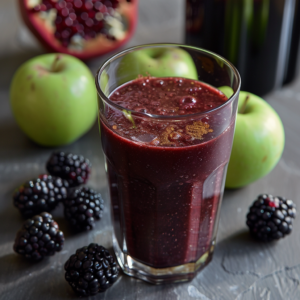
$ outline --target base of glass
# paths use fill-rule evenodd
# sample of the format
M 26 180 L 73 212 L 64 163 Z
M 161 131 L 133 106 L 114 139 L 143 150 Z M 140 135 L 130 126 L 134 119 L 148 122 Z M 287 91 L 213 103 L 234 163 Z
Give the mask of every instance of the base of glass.
M 181 282 L 188 281 L 194 278 L 198 271 L 202 270 L 211 260 L 212 258 L 214 247 L 214 241 L 208 252 L 207 250 L 195 263 L 189 263 L 181 265 L 165 268 L 154 268 L 144 264 L 136 260 L 129 255 L 122 252 L 116 239 L 113 234 L 113 246 L 117 260 L 123 272 L 128 275 L 145 281 L 154 284 L 159 284 Z

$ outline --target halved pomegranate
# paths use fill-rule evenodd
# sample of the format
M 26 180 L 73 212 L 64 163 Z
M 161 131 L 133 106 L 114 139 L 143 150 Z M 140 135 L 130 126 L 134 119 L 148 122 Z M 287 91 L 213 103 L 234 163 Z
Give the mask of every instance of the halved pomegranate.
M 136 25 L 137 19 L 138 0 L 19 0 L 22 16 L 27 26 L 43 45 L 50 51 L 70 54 L 83 60 L 87 60 L 98 56 L 113 50 L 119 47 L 127 41 L 132 35 Z

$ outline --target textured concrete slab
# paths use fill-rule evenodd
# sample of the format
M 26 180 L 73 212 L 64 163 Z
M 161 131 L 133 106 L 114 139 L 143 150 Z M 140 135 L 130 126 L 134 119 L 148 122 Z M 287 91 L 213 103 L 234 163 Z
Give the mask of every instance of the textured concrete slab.
M 300 265 L 300 217 L 296 219 L 292 234 L 277 243 L 263 244 L 255 242 L 249 237 L 245 222 L 245 216 L 250 205 L 257 195 L 264 192 L 289 197 L 300 207 L 300 116 L 300 79 L 280 90 L 266 96 L 266 100 L 277 110 L 283 122 L 286 133 L 286 147 L 282 158 L 274 170 L 264 178 L 242 189 L 231 191 L 226 191 L 222 207 L 217 246 L 213 260 L 194 280 L 188 283 L 159 286 L 154 286 L 121 274 L 116 284 L 106 292 L 90 299 L 131 300 L 171 300 L 175 299 L 194 300 L 239 300 L 262 299 L 266 300 L 289 299 L 299 299 Z M 19 19 L 15 1 L 0 0 L 0 28 L 6 28 L 0 32 L 0 300 L 77 299 L 64 279 L 63 266 L 68 257 L 78 248 L 91 242 L 97 242 L 109 248 L 111 247 L 111 227 L 104 169 L 104 164 L 97 123 L 89 133 L 73 144 L 60 149 L 82 154 L 90 159 L 93 165 L 93 171 L 89 185 L 101 192 L 105 199 L 105 209 L 103 218 L 92 232 L 73 235 L 63 216 L 63 212 L 61 207 L 55 211 L 53 215 L 66 235 L 66 242 L 63 251 L 50 258 L 34 264 L 25 261 L 13 252 L 12 247 L 16 232 L 20 227 L 23 221 L 18 212 L 13 206 L 11 197 L 14 189 L 29 178 L 34 178 L 45 171 L 45 161 L 53 150 L 35 145 L 24 136 L 13 119 L 9 105 L 9 86 L 12 76 L 19 65 L 31 57 L 43 52 L 36 41 L 24 27 Z M 152 42 L 183 42 L 183 0 L 140 0 L 139 26 L 135 35 L 127 46 Z M 106 56 L 88 63 L 94 73 Z

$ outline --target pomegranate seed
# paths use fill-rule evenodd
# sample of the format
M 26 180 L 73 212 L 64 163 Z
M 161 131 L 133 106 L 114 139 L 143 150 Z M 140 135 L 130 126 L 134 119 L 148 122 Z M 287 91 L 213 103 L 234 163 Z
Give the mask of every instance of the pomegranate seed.
M 88 18 L 85 22 L 86 26 L 91 27 L 95 24 L 94 23 L 93 20 L 89 18 L 89 20 Z
M 55 6 L 55 8 L 59 11 L 61 11 L 62 8 L 59 4 L 58 2 Z
M 77 17 L 75 13 L 73 12 L 69 14 L 69 16 L 73 21 L 76 20 Z
M 71 33 L 67 30 L 63 30 L 61 34 L 61 36 L 64 40 L 65 39 L 69 38 L 70 34 Z
M 66 2 L 64 1 L 62 1 L 58 3 L 57 6 L 59 6 L 61 9 L 66 7 Z
M 108 8 L 111 7 L 112 7 L 112 5 L 111 1 L 105 1 L 104 5 Z
M 87 12 L 83 12 L 83 14 L 82 12 L 80 16 L 83 21 L 87 20 L 88 18 L 88 13 Z
M 69 2 L 66 4 L 67 9 L 68 8 L 69 9 L 73 9 L 73 3 Z
M 83 3 L 82 2 L 81 0 L 74 0 L 74 6 L 77 8 L 81 8 Z
M 95 15 L 95 19 L 99 21 L 101 21 L 103 18 L 103 13 L 99 12 L 98 11 Z
M 85 4 L 85 9 L 87 10 L 91 10 L 93 7 L 93 3 L 91 1 L 87 1 Z
M 66 27 L 67 26 L 69 27 L 73 25 L 73 20 L 69 17 L 68 16 L 65 20 Z
M 96 1 L 98 2 L 95 2 L 94 7 L 96 10 L 100 10 L 103 5 L 100 1 Z
M 107 7 L 103 5 L 99 10 L 99 11 L 103 13 L 107 13 Z
M 61 15 L 64 17 L 67 17 L 69 14 L 69 10 L 67 8 L 63 8 L 61 11 Z

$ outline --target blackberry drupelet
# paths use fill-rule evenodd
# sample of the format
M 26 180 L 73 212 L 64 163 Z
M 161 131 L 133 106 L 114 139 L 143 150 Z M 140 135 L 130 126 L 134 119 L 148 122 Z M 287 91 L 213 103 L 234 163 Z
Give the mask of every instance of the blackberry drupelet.
M 49 159 L 46 165 L 46 168 L 51 175 L 60 177 L 67 180 L 71 187 L 75 187 L 80 185 L 86 183 L 89 177 L 91 170 L 91 165 L 88 159 L 85 158 L 81 155 L 75 155 L 71 153 L 58 152 L 54 152 Z
M 97 244 L 91 243 L 90 245 L 79 249 L 69 258 L 65 264 L 65 278 L 75 292 L 81 296 L 85 296 L 94 295 L 107 289 L 116 281 L 119 271 L 112 255 L 104 247 Z
M 100 220 L 102 216 L 104 206 L 103 204 L 104 202 L 102 198 L 100 193 L 97 193 L 92 189 L 85 187 L 81 187 L 71 192 L 68 197 L 64 202 L 64 212 L 66 219 L 70 222 L 74 229 L 79 230 L 90 230 L 94 228 L 95 224 L 95 220 Z
M 257 200 L 253 203 L 247 216 L 247 224 L 250 230 L 250 233 L 257 239 L 263 241 L 270 241 L 277 240 L 283 237 L 288 234 L 292 231 L 292 226 L 293 220 L 296 215 L 296 210 L 295 205 L 292 200 L 288 200 L 284 198 L 279 196 L 275 197 L 267 194 L 263 194 L 258 196 Z
M 37 179 L 31 180 L 25 183 L 15 190 L 13 196 L 14 205 L 20 210 L 21 214 L 25 217 L 31 217 L 35 215 L 45 211 L 49 212 L 57 206 L 60 201 L 67 198 L 67 192 L 69 185 L 67 181 L 60 178 L 49 175 L 40 175 Z
M 37 261 L 41 259 L 46 256 L 50 256 L 61 250 L 65 241 L 63 232 L 59 230 L 58 224 L 53 220 L 52 215 L 46 212 L 44 212 L 39 215 L 37 215 L 25 221 L 21 229 L 17 233 L 15 241 L 13 248 L 15 252 L 26 257 L 31 260 Z

